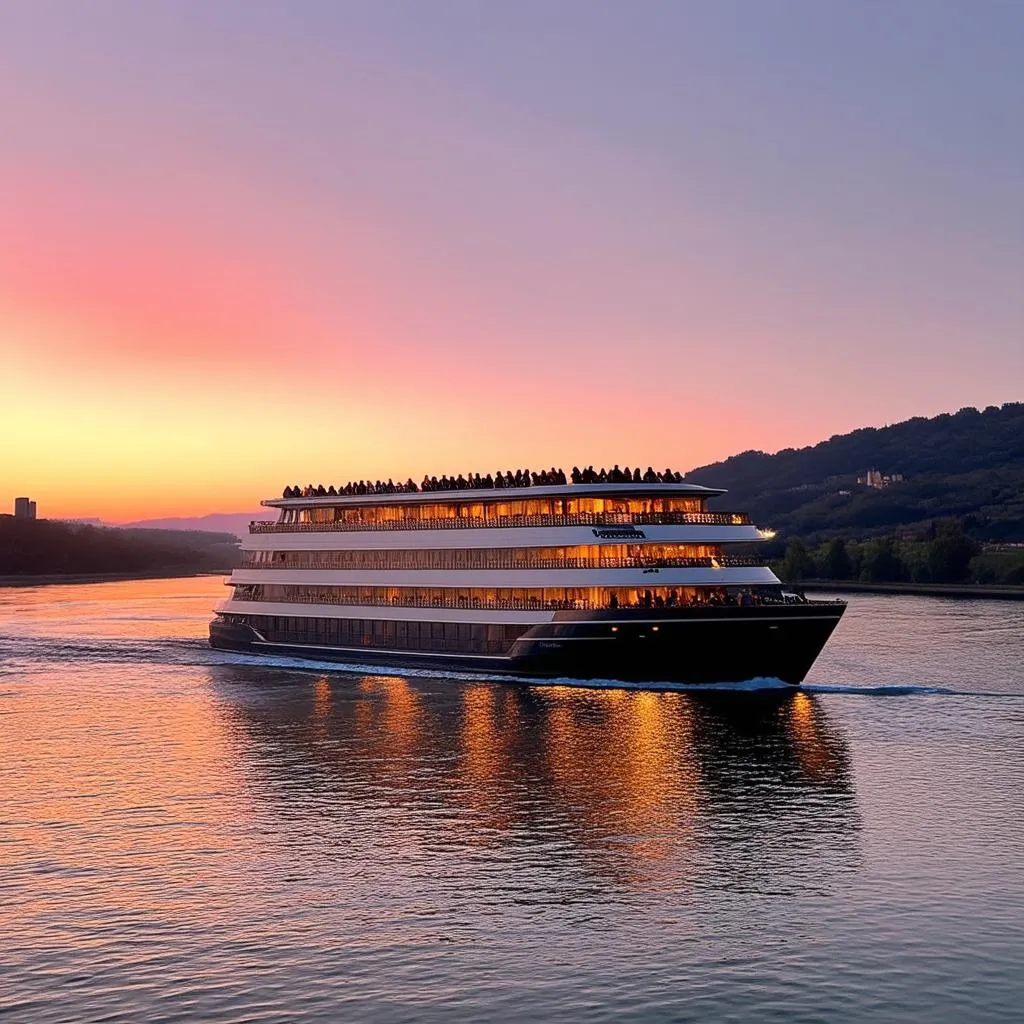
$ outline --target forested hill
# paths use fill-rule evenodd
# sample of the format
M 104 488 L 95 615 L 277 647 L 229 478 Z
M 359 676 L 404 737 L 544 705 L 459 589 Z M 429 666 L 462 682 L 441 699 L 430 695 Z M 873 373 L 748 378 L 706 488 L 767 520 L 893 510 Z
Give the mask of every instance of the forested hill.
M 787 449 L 771 455 L 753 450 L 688 472 L 686 480 L 730 491 L 711 506 L 746 511 L 760 524 L 770 525 L 788 536 L 866 535 L 922 525 L 939 518 L 959 518 L 968 532 L 980 540 L 1024 541 L 1024 403 L 1012 403 L 979 411 L 973 407 L 931 418 L 915 418 L 883 428 L 864 428 L 803 449 Z M 855 482 L 872 468 L 888 476 L 903 475 L 903 480 L 877 490 Z
M 195 572 L 214 572 L 229 569 L 238 562 L 238 543 L 234 535 L 180 531 L 108 528 L 43 520 L 22 520 L 0 515 L 0 575 L 19 575 L 180 574 Z

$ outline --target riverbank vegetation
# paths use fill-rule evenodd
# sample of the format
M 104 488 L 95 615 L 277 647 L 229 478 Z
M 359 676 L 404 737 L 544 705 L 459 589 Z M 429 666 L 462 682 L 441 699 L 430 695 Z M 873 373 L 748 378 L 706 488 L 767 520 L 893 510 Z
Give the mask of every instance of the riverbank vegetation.
M 1024 585 L 1024 545 L 982 545 L 970 537 L 956 519 L 933 523 L 922 535 L 887 535 L 860 540 L 847 540 L 837 537 L 810 546 L 799 538 L 790 538 L 781 557 L 773 565 L 780 578 L 792 584 L 809 580 L 854 581 L 869 583 L 907 582 L 911 583 Z
M 44 520 L 22 520 L 0 515 L 0 576 L 68 576 L 128 574 L 145 575 L 176 575 L 230 570 L 238 563 L 238 539 L 231 534 L 184 531 L 109 528 Z

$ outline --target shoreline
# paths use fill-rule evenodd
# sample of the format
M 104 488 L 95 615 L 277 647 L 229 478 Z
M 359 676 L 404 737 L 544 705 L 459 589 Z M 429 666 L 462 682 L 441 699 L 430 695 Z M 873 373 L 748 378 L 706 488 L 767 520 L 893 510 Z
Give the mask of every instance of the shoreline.
M 799 586 L 802 590 L 828 591 L 842 593 L 863 593 L 942 597 L 953 597 L 969 599 L 991 599 L 1024 601 L 1024 586 L 992 584 L 936 584 L 901 582 L 877 583 L 850 581 L 806 580 L 799 584 L 784 584 L 785 587 Z
M 181 579 L 205 576 L 230 576 L 231 569 L 219 570 L 187 571 L 178 572 L 168 571 L 155 571 L 135 573 L 79 574 L 0 575 L 0 588 L 10 588 L 52 585 L 88 584 L 160 579 Z

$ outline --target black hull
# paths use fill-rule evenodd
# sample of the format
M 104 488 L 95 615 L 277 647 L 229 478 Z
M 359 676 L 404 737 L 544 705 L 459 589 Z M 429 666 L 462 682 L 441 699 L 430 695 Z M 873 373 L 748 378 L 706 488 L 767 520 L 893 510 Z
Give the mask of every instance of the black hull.
M 497 673 L 532 679 L 618 680 L 631 683 L 722 684 L 767 677 L 795 685 L 801 683 L 838 623 L 845 607 L 842 603 L 709 607 L 681 609 L 638 609 L 557 613 L 555 621 L 529 628 L 504 655 L 445 652 L 421 652 L 358 646 L 337 647 L 262 636 L 245 624 L 217 619 L 210 626 L 211 647 L 251 654 L 282 656 L 364 665 L 476 673 Z

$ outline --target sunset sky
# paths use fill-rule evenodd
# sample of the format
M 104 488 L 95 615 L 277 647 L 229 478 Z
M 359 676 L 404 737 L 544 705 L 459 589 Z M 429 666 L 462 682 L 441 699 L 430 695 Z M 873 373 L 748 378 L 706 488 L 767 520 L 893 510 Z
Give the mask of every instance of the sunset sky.
M 0 512 L 20 493 L 37 498 L 41 515 L 126 519 L 252 509 L 286 483 L 586 463 L 691 467 L 747 449 L 800 446 L 864 425 L 1024 399 L 1024 5 L 1010 2 L 758 0 L 558 0 L 359 2 L 0 0 Z

